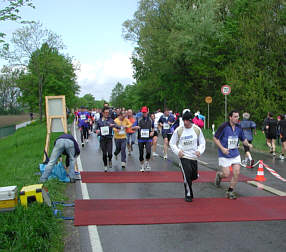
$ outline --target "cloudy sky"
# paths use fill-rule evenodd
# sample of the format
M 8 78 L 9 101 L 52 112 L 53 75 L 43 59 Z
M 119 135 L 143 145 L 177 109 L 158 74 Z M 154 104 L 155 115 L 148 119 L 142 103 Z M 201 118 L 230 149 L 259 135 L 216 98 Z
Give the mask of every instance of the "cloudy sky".
M 74 57 L 81 66 L 78 75 L 78 83 L 81 88 L 80 97 L 90 92 L 97 100 L 102 99 L 109 100 L 111 91 L 118 81 L 125 85 L 133 83 L 132 72 L 133 72 L 130 60 L 134 45 L 130 42 L 123 39 L 122 34 L 122 24 L 126 19 L 131 19 L 138 6 L 137 0 L 104 0 L 50 0 L 46 1 L 42 0 L 33 0 L 36 9 L 24 8 L 20 14 L 23 18 L 29 20 L 40 21 L 44 27 L 61 36 L 62 39 L 67 48 L 64 52 Z M 6 22 L 0 25 L 0 31 L 7 33 L 8 36 L 22 25 Z M 5 62 L 1 61 L 1 65 Z

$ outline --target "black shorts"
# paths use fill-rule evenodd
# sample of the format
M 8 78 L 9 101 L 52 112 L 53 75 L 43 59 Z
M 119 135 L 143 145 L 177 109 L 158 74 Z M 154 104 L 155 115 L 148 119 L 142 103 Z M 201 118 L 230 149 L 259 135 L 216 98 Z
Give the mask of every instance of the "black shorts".
M 271 133 L 267 133 L 266 136 L 267 139 L 276 139 L 277 138 L 276 133 L 272 133 L 271 135 Z
M 168 141 L 169 143 L 172 136 L 172 134 L 164 134 L 163 137 L 163 139 L 168 138 Z
M 158 136 L 158 132 L 156 131 L 154 131 L 154 133 L 153 137 Z
M 245 153 L 248 152 L 250 152 L 250 148 L 247 146 L 243 145 Z M 247 141 L 251 144 L 253 142 L 251 141 Z
M 281 139 L 282 144 L 284 142 L 286 142 L 286 136 L 283 136 Z

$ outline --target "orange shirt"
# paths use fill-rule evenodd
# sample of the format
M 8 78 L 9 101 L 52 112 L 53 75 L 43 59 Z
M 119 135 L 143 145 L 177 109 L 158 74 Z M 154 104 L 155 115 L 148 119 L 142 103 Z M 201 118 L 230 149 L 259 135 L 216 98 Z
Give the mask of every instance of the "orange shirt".
M 136 120 L 133 116 L 127 119 L 131 122 L 132 126 L 135 122 Z M 136 131 L 132 130 L 132 127 L 128 127 L 130 128 L 126 128 L 126 133 L 133 133 Z

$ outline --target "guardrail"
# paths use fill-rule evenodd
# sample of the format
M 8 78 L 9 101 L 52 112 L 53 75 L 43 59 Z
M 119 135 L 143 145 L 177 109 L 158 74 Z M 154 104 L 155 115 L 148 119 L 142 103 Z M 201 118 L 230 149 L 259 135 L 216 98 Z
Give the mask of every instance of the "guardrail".
M 1 138 L 14 134 L 16 130 L 16 125 L 12 125 L 8 126 L 2 127 L 0 129 L 0 138 Z

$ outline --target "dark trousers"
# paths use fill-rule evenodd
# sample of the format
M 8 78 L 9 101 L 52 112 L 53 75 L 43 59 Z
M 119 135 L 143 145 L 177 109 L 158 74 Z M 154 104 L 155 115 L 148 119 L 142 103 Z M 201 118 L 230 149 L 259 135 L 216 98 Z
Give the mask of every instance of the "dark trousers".
M 141 162 L 144 161 L 144 146 L 146 149 L 146 160 L 149 160 L 151 156 L 151 142 L 138 142 L 139 152 L 139 159 Z
M 101 135 L 100 140 L 100 146 L 103 154 L 103 158 L 104 166 L 107 166 L 107 155 L 109 159 L 110 162 L 112 158 L 112 146 L 113 148 L 112 138 L 102 137 Z
M 185 196 L 191 196 L 193 199 L 192 182 L 193 180 L 197 179 L 197 161 L 183 158 L 181 158 L 181 170 L 183 175 L 185 192 Z
M 81 132 L 80 130 L 81 136 L 81 141 L 83 144 L 84 140 L 84 139 L 88 139 L 88 127 L 81 126 Z
M 121 152 L 121 162 L 126 162 L 126 138 L 124 139 L 115 139 L 115 143 L 116 149 L 114 153 L 114 155 L 118 156 L 117 155 Z

